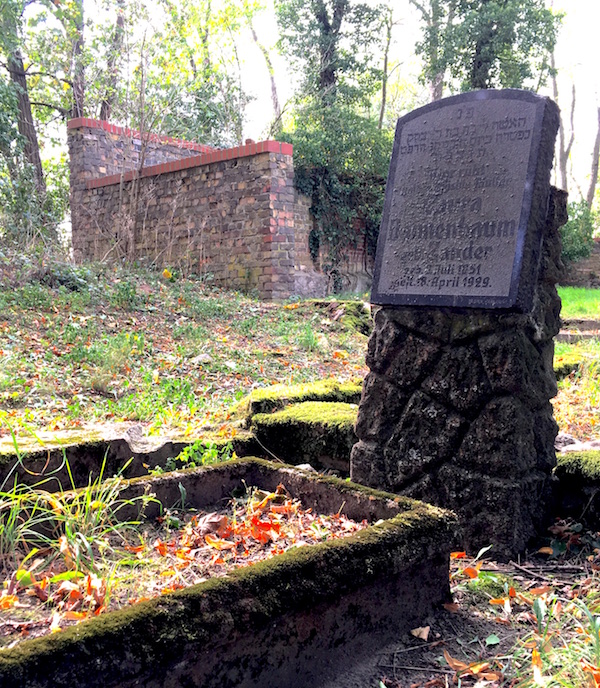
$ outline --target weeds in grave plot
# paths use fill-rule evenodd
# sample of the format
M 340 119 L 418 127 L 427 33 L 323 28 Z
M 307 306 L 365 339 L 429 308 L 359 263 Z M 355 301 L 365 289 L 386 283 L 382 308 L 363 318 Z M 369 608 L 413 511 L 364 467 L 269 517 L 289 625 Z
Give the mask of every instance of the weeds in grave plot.
M 119 475 L 105 479 L 103 465 L 99 477 L 82 489 L 51 493 L 45 489 L 51 477 L 32 487 L 15 482 L 8 488 L 9 476 L 0 490 L 0 571 L 5 581 L 0 596 L 0 646 L 13 643 L 15 633 L 20 638 L 59 630 L 62 623 L 79 621 L 93 614 L 98 615 L 109 606 L 114 570 L 122 559 L 129 556 L 128 549 L 132 540 L 139 541 L 140 518 L 148 503 L 154 499 L 150 494 L 129 500 L 123 497 L 124 482 Z M 125 509 L 138 513 L 138 519 L 124 520 L 120 514 Z

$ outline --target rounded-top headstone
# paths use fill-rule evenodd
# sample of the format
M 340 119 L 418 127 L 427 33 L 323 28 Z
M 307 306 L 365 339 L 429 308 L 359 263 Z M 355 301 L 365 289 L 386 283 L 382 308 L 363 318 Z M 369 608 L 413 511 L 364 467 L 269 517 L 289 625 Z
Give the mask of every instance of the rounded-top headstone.
M 529 92 L 516 90 L 488 90 L 472 92 L 440 100 L 410 113 L 398 121 L 386 191 L 385 204 L 378 244 L 371 301 L 378 304 L 503 308 L 525 311 L 530 309 L 537 274 L 542 233 L 546 218 L 554 142 L 559 122 L 558 108 L 552 101 Z

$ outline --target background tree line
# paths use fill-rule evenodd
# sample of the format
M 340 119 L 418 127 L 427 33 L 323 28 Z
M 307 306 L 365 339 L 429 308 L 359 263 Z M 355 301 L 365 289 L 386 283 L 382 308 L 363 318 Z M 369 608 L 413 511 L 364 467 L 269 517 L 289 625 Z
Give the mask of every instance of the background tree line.
M 552 86 L 558 98 L 554 50 L 562 18 L 541 0 L 407 0 L 405 9 L 392 1 L 324 0 L 274 0 L 274 7 L 257 0 L 0 0 L 0 234 L 7 240 L 52 239 L 68 207 L 68 167 L 64 149 L 66 122 L 73 117 L 86 116 L 219 146 L 242 143 L 251 90 L 242 65 L 249 44 L 257 45 L 269 75 L 271 109 L 263 134 L 294 142 L 297 187 L 312 198 L 315 225 L 311 245 L 333 277 L 346 249 L 359 243 L 374 252 L 396 118 L 414 107 L 466 89 L 500 87 L 539 89 Z M 401 26 L 401 14 L 410 3 L 420 18 L 420 32 L 413 46 L 423 65 L 419 84 L 408 80 L 393 53 Z M 590 189 L 577 207 L 584 228 L 583 251 L 589 244 L 593 222 L 592 209 L 598 170 L 591 170 Z M 282 53 L 295 80 L 294 98 L 282 103 L 273 62 Z M 562 129 L 557 156 L 561 181 L 565 186 L 573 132 L 567 125 Z M 279 32 L 277 44 L 261 42 L 255 26 L 274 11 Z M 595 159 L 600 157 L 600 134 Z

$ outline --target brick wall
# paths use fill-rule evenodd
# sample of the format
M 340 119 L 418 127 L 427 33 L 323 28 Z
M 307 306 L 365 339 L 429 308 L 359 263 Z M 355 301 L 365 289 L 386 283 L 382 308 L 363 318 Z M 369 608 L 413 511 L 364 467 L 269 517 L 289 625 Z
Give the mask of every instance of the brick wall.
M 269 141 L 222 150 L 154 135 L 145 135 L 91 119 L 77 119 L 68 125 L 71 175 L 72 251 L 76 260 L 145 260 L 159 266 L 179 267 L 189 272 L 210 276 L 216 285 L 243 291 L 257 291 L 262 298 L 283 299 L 295 294 L 318 296 L 326 294 L 327 280 L 314 266 L 308 251 L 308 238 L 312 224 L 308 199 L 298 196 L 294 189 L 292 145 Z
M 577 286 L 591 288 L 596 288 L 600 287 L 600 238 L 595 238 L 591 254 L 588 258 L 568 264 L 564 272 L 560 284 L 566 286 Z

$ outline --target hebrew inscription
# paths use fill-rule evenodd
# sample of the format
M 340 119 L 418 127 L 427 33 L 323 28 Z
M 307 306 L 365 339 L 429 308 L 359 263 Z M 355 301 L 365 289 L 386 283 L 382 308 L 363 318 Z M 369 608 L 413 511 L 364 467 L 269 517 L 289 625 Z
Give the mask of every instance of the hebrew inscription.
M 535 96 L 520 98 L 502 97 L 486 98 L 484 94 L 466 94 L 417 110 L 399 121 L 386 193 L 386 204 L 378 247 L 372 300 L 376 303 L 463 305 L 506 305 L 514 292 L 520 266 L 520 257 L 530 212 L 536 148 L 541 120 L 540 105 Z

